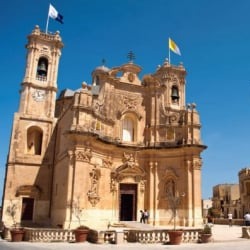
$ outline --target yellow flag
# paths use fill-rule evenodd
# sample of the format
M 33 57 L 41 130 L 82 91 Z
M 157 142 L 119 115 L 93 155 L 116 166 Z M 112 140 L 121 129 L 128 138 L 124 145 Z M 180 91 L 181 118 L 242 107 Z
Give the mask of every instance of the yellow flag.
M 181 55 L 180 49 L 179 48 L 174 41 L 170 38 L 169 39 L 169 49 L 175 53 L 179 55 Z

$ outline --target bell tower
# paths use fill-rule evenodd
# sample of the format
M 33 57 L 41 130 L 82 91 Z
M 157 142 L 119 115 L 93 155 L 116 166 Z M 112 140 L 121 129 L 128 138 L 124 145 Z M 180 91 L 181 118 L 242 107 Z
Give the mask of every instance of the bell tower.
M 54 143 L 53 136 L 54 130 L 57 120 L 54 115 L 57 89 L 57 76 L 60 56 L 63 45 L 59 32 L 52 34 L 43 33 L 37 25 L 28 37 L 28 42 L 26 46 L 27 51 L 25 76 L 21 85 L 19 111 L 15 113 L 14 118 L 9 150 L 6 166 L 6 171 L 3 202 L 3 211 L 6 211 L 6 207 L 12 202 L 22 208 L 17 216 L 17 222 L 31 221 L 35 223 L 46 223 L 49 219 L 51 204 L 51 189 L 52 187 L 51 178 L 53 171 L 53 160 L 54 154 L 53 147 Z M 3 212 L 3 220 L 8 225 L 11 219 Z
M 61 49 L 63 46 L 58 30 L 55 34 L 51 34 L 43 33 L 37 25 L 32 33 L 28 37 L 28 44 L 26 45 L 27 51 L 27 56 L 26 69 L 24 79 L 22 85 L 20 104 L 19 112 L 25 115 L 37 115 L 50 118 L 54 117 L 55 104 L 57 88 L 57 76 L 59 61 L 61 54 Z

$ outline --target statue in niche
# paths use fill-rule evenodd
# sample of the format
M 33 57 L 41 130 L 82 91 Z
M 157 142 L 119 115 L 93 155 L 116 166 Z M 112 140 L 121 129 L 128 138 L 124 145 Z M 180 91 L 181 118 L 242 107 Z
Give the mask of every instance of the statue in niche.
M 91 188 L 90 192 L 93 194 L 98 195 L 98 187 L 100 174 L 100 170 L 95 167 L 90 174 L 91 180 Z
M 171 179 L 167 181 L 165 185 L 165 191 L 168 197 L 169 196 L 174 197 L 175 195 L 175 191 L 176 193 L 175 188 L 175 184 L 174 180 Z
M 100 169 L 98 169 L 95 167 L 90 173 L 91 183 L 91 187 L 87 194 L 90 202 L 94 207 L 100 199 L 99 194 L 99 179 L 101 174 L 100 173 Z

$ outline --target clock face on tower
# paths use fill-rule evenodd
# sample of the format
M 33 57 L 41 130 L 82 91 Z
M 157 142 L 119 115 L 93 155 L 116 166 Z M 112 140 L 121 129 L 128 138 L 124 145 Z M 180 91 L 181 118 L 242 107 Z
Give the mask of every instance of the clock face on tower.
M 46 95 L 46 94 L 45 90 L 35 90 L 32 95 L 34 100 L 37 101 L 43 101 L 45 99 Z

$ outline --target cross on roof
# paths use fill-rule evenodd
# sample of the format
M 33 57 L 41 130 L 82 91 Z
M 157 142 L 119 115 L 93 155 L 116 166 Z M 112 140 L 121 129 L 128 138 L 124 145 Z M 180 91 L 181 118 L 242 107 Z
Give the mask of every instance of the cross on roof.
M 102 61 L 102 65 L 105 66 L 106 62 L 106 61 L 103 57 Z
M 133 61 L 135 58 L 135 53 L 134 55 L 133 51 L 129 51 L 129 54 L 128 52 L 127 58 L 128 58 L 130 63 L 133 63 Z

